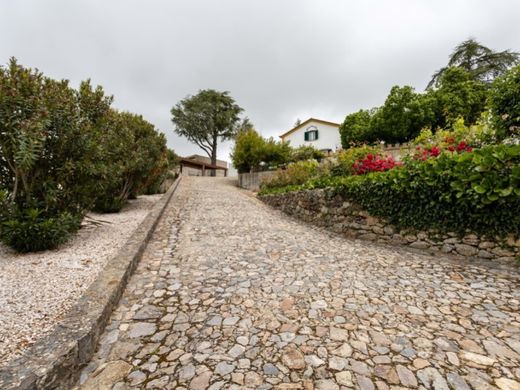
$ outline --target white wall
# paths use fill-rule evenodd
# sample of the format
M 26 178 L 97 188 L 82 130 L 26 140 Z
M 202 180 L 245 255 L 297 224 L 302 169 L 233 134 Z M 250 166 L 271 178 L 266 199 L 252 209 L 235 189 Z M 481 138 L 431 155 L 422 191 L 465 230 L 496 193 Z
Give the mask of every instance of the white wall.
M 310 145 L 317 149 L 330 149 L 333 151 L 341 147 L 339 128 L 335 126 L 323 124 L 318 122 L 311 121 L 306 125 L 283 138 L 283 142 L 290 142 L 291 147 L 298 147 L 304 145 Z M 314 141 L 305 141 L 304 134 L 310 126 L 315 126 L 318 130 L 318 139 Z

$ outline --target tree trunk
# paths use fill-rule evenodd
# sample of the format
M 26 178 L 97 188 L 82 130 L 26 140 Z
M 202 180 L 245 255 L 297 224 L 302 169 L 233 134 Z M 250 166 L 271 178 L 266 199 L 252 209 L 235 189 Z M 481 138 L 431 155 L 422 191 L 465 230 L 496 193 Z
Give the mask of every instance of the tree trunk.
M 213 137 L 213 143 L 211 153 L 211 164 L 214 166 L 218 165 L 217 164 L 217 136 L 216 133 Z M 211 176 L 216 176 L 216 171 L 217 170 L 213 169 L 211 171 Z

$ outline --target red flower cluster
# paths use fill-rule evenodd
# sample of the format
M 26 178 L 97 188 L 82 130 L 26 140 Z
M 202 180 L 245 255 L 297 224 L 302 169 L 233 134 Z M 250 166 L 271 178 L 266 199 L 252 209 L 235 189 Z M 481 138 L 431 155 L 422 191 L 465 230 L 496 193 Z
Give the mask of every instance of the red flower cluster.
M 431 157 L 435 157 L 439 156 L 442 150 L 439 146 L 433 146 L 429 148 L 424 148 L 424 149 L 417 145 L 415 154 L 413 159 L 422 159 L 423 161 Z M 460 141 L 456 146 L 454 143 L 455 141 L 452 136 L 445 139 L 446 143 L 451 144 L 445 148 L 451 152 L 457 151 L 458 152 L 470 152 L 474 149 L 470 146 L 464 141 Z
M 400 163 L 395 161 L 392 156 L 384 157 L 372 154 L 368 154 L 364 159 L 359 160 L 354 163 L 353 167 L 355 175 L 364 174 L 371 172 L 379 172 L 389 170 L 397 166 L 403 165 Z
M 438 146 L 434 146 L 430 148 L 425 148 L 423 149 L 419 146 L 416 147 L 417 152 L 414 156 L 415 159 L 422 159 L 423 161 L 430 157 L 436 157 L 441 154 L 441 150 Z

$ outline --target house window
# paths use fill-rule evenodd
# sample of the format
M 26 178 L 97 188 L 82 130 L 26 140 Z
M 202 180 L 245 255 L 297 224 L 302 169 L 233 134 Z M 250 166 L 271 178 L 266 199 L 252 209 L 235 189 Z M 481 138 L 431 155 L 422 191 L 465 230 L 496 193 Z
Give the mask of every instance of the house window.
M 304 140 L 307 141 L 314 141 L 318 139 L 318 129 L 314 126 L 308 127 L 304 134 Z

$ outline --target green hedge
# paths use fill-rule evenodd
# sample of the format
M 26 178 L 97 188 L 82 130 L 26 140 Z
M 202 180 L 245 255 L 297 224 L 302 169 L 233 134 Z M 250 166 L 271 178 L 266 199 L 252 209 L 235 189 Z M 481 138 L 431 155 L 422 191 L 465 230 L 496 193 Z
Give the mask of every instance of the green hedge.
M 372 173 L 364 176 L 326 177 L 310 181 L 302 185 L 265 189 L 259 195 L 265 195 L 306 189 L 332 187 L 339 194 L 359 204 L 373 216 L 384 218 L 396 226 L 422 230 L 435 229 L 441 232 L 457 232 L 462 234 L 468 230 L 476 233 L 490 236 L 511 234 L 518 235 L 520 231 L 520 145 L 495 145 L 482 148 L 471 153 L 454 153 L 444 152 L 439 157 L 421 161 L 409 160 L 405 166 L 381 173 Z
M 0 66 L 0 241 L 22 252 L 50 249 L 62 243 L 80 227 L 80 223 L 86 212 L 94 207 L 103 211 L 117 211 L 123 207 L 129 197 L 150 191 L 159 179 L 165 176 L 170 168 L 166 138 L 140 116 L 115 110 L 111 107 L 112 97 L 106 95 L 101 87 L 94 88 L 89 81 L 82 82 L 78 90 L 73 89 L 66 80 L 56 81 L 35 70 L 23 67 L 13 57 L 7 66 Z

